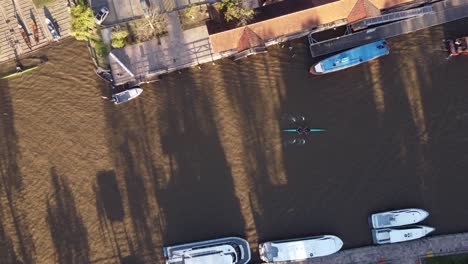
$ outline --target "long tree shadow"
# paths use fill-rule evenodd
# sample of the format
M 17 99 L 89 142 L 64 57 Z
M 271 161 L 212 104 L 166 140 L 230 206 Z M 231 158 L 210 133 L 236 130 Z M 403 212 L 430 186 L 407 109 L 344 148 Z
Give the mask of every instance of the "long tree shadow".
M 90 252 L 86 227 L 84 226 L 82 218 L 76 206 L 72 192 L 66 177 L 58 175 L 53 166 L 50 171 L 52 185 L 55 193 L 50 194 L 47 201 L 47 220 L 57 255 L 57 262 L 66 264 L 81 263 L 90 263 L 89 256 Z
M 191 70 L 182 75 L 171 74 L 160 83 L 162 89 L 158 90 L 157 96 L 164 100 L 164 107 L 158 118 L 158 122 L 164 125 L 161 131 L 161 143 L 163 153 L 169 157 L 170 169 L 169 182 L 160 185 L 159 181 L 155 181 L 155 191 L 161 208 L 164 213 L 164 240 L 166 245 L 213 238 L 230 235 L 243 236 L 244 232 L 244 219 L 242 219 L 240 202 L 234 191 L 231 170 L 220 142 L 219 134 L 208 97 L 203 87 L 197 84 L 196 76 L 200 73 L 195 70 Z
M 34 254 L 35 250 L 31 235 L 28 227 L 24 222 L 24 214 L 15 206 L 15 200 L 21 190 L 23 182 L 18 164 L 20 155 L 14 121 L 14 111 L 7 81 L 1 81 L 0 84 L 0 173 L 0 187 L 1 185 L 0 195 L 7 198 L 1 204 L 1 218 L 6 220 L 0 221 L 0 227 L 3 231 L 6 228 L 2 225 L 7 223 L 6 218 L 12 222 L 16 239 L 10 238 L 4 232 L 5 243 L 1 243 L 6 247 L 1 250 L 7 258 L 15 256 L 15 258 L 21 259 L 25 263 L 34 263 Z M 19 252 L 15 252 L 13 247 L 10 246 L 11 239 L 18 242 L 18 246 Z

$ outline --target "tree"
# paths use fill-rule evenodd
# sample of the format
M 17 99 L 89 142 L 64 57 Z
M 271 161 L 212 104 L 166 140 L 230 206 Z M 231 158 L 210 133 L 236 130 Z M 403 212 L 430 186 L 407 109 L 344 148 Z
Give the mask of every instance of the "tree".
M 92 10 L 87 6 L 82 4 L 78 4 L 70 9 L 71 21 L 71 34 L 78 40 L 87 40 L 91 37 L 92 29 L 95 25 L 93 14 Z
M 190 4 L 186 7 L 185 12 L 185 16 L 190 19 L 194 19 L 195 17 L 193 13 L 194 13 L 195 4 L 194 6 L 194 4 Z
M 145 16 L 145 17 L 147 21 L 148 22 L 146 26 L 149 26 L 154 32 L 159 33 L 166 32 L 167 28 L 167 22 L 166 17 L 165 15 L 160 13 L 159 9 L 155 7 L 151 7 L 153 8 L 150 8 L 147 16 Z
M 217 3 L 217 7 L 224 12 L 225 20 L 228 22 L 235 20 L 239 21 L 238 22 L 237 25 L 245 25 L 252 19 L 254 15 L 254 11 L 252 9 L 248 9 L 244 8 L 241 0 L 221 0 L 223 1 Z
M 125 46 L 125 40 L 129 33 L 125 30 L 119 30 L 117 31 L 112 31 L 112 44 L 111 42 L 112 47 L 117 48 L 121 48 Z

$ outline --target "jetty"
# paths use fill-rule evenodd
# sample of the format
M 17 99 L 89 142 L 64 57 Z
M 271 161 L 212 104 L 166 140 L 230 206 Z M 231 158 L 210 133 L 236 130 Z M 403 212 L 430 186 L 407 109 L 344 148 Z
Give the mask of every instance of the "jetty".
M 377 23 L 389 23 L 384 25 L 373 27 L 366 30 L 346 34 L 336 38 L 318 42 L 314 40 L 312 32 L 309 36 L 310 50 L 312 57 L 316 57 L 321 56 L 373 42 L 382 39 L 386 39 L 400 35 L 409 33 L 456 20 L 464 18 L 468 16 L 468 0 L 444 0 L 446 1 L 437 2 L 422 8 L 416 9 L 417 12 L 410 10 L 386 14 L 379 17 L 371 18 L 361 22 L 357 27 L 362 27 L 364 23 L 371 26 Z M 412 16 L 409 18 L 393 22 L 397 17 L 404 18 L 406 16 Z
M 345 250 L 326 257 L 311 259 L 300 263 L 305 264 L 326 264 L 330 263 L 351 264 L 389 263 L 408 264 L 413 264 L 422 263 L 422 259 L 428 257 L 468 253 L 468 233 L 459 233 L 457 234 L 434 236 L 420 239 L 408 242 L 375 246 L 369 246 L 360 248 Z

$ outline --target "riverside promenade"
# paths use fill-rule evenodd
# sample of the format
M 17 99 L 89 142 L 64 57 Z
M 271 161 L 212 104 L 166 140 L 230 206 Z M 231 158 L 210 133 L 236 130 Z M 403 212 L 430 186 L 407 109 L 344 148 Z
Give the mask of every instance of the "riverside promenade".
M 347 49 L 362 45 L 382 39 L 385 39 L 427 28 L 467 17 L 468 15 L 468 0 L 445 0 L 431 5 L 433 12 L 380 26 L 363 31 L 320 42 L 315 42 L 311 41 L 310 50 L 312 57 L 317 57 Z
M 369 264 L 373 263 L 386 264 L 420 264 L 422 259 L 426 257 L 457 254 L 468 252 L 468 233 L 457 233 L 459 234 L 444 235 L 428 237 L 421 239 L 409 242 L 385 245 L 372 246 L 340 251 L 339 253 L 326 257 L 307 260 L 308 261 L 296 262 L 303 264 L 326 264 L 330 263 L 351 264 Z

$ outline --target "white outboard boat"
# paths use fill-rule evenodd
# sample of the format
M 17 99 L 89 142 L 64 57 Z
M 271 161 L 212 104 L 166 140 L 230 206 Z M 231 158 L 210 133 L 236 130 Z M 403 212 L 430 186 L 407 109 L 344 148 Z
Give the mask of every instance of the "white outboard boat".
M 241 238 L 235 237 L 227 237 L 218 239 L 197 242 L 166 247 L 164 247 L 164 255 L 166 258 L 166 264 L 247 264 L 251 258 L 249 245 L 247 241 Z
M 139 86 L 135 86 L 127 90 L 112 95 L 112 99 L 115 104 L 120 104 L 126 102 L 135 98 L 139 96 L 143 91 L 143 89 Z
M 339 251 L 343 245 L 343 241 L 336 236 L 330 235 L 324 235 L 322 236 L 308 237 L 304 238 L 285 240 L 261 243 L 259 246 L 259 251 L 261 259 L 266 262 L 296 261 L 325 256 L 333 254 Z
M 415 208 L 408 209 L 403 209 L 391 211 L 376 213 L 371 215 L 369 221 L 370 219 L 370 224 L 372 228 L 385 228 L 415 224 L 421 222 L 429 216 L 428 212 L 424 210 Z
M 373 240 L 375 244 L 385 244 L 403 242 L 417 239 L 421 238 L 434 231 L 436 228 L 425 226 L 420 226 L 413 226 L 406 228 L 396 228 L 374 229 L 372 230 L 372 234 Z

